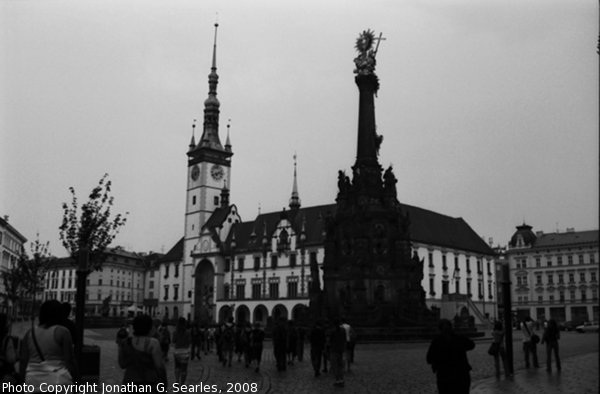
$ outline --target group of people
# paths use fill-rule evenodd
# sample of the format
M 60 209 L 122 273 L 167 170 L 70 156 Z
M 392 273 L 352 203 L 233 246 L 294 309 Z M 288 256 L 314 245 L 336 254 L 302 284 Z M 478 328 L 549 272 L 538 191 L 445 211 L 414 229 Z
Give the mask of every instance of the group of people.
M 22 338 L 10 335 L 8 315 L 0 313 L 0 383 L 25 383 L 39 389 L 41 383 L 54 382 L 58 384 L 68 384 L 78 379 L 79 373 L 75 359 L 75 340 L 76 332 L 74 323 L 68 318 L 72 307 L 67 303 L 61 303 L 56 300 L 47 300 L 40 306 L 37 326 L 32 320 L 32 327 L 26 332 Z
M 467 352 L 475 348 L 475 343 L 470 339 L 454 332 L 451 321 L 443 318 L 439 324 L 440 333 L 432 340 L 426 356 L 427 363 L 431 364 L 433 371 L 436 375 L 439 394 L 450 393 L 468 393 L 470 389 L 470 375 L 471 367 L 467 358 Z M 546 344 L 546 368 L 548 372 L 552 372 L 552 355 L 554 355 L 557 371 L 561 370 L 558 342 L 560 338 L 560 332 L 556 321 L 551 319 L 544 323 L 542 338 L 538 336 L 535 324 L 531 318 L 527 317 L 519 325 L 522 336 L 522 345 L 526 369 L 531 367 L 532 363 L 534 368 L 539 368 L 537 353 L 537 343 Z M 506 349 L 504 344 L 505 332 L 502 323 L 498 321 L 494 325 L 492 333 L 492 341 L 488 353 L 494 357 L 496 375 L 499 379 L 501 372 L 500 363 L 504 367 L 504 375 L 508 377 L 512 375 L 506 355 Z

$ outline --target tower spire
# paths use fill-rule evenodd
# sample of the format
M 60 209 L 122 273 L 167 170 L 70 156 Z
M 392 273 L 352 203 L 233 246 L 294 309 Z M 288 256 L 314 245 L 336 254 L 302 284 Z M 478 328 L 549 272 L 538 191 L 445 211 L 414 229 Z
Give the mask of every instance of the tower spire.
M 300 208 L 301 204 L 298 191 L 297 178 L 297 156 L 295 152 L 293 157 L 294 161 L 294 165 L 293 186 L 291 196 L 289 203 L 289 206 L 291 210 Z
M 204 128 L 202 136 L 199 142 L 199 147 L 209 147 L 223 150 L 218 134 L 219 114 L 220 101 L 217 98 L 217 87 L 219 77 L 217 73 L 216 56 L 216 49 L 218 23 L 215 23 L 215 28 L 213 48 L 211 71 L 208 77 L 209 88 L 208 97 L 204 103 Z

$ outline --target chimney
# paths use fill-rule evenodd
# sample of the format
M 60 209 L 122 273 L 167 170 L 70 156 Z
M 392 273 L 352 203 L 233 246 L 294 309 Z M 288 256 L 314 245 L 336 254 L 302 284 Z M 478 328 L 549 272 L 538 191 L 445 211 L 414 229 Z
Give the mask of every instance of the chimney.
M 566 231 L 568 233 L 573 233 L 575 232 L 575 228 L 573 227 L 569 227 L 571 228 L 567 228 Z
M 4 215 L 4 219 L 7 223 L 9 220 L 9 215 Z

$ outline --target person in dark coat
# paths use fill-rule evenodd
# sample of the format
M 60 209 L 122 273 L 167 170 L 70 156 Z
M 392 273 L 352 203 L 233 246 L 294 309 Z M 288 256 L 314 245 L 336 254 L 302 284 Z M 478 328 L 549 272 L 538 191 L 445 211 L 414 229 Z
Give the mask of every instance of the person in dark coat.
M 293 320 L 288 321 L 287 342 L 287 347 L 286 351 L 287 353 L 288 365 L 293 365 L 297 350 L 298 333 L 293 321 Z
M 440 334 L 433 339 L 428 350 L 426 357 L 427 363 L 431 364 L 433 371 L 437 377 L 438 394 L 458 394 L 469 393 L 471 380 L 470 375 L 471 366 L 468 361 L 466 352 L 475 348 L 475 344 L 471 339 L 455 333 L 452 327 L 452 323 L 446 319 L 442 319 L 439 324 Z
M 192 341 L 191 348 L 191 361 L 196 357 L 201 361 L 201 351 L 203 340 L 203 332 L 198 323 L 199 322 L 194 322 L 191 328 L 191 337 Z
M 346 351 L 347 342 L 346 339 L 346 330 L 343 328 L 339 319 L 334 319 L 333 326 L 330 336 L 330 358 L 331 370 L 335 378 L 334 386 L 340 387 L 344 387 L 344 355 Z
M 256 322 L 250 334 L 250 364 L 256 359 L 256 365 L 255 372 L 259 372 L 262 357 L 263 345 L 265 334 L 261 327 L 260 323 Z
M 552 368 L 551 367 L 552 352 L 554 352 L 556 367 L 559 372 L 561 369 L 561 364 L 559 354 L 559 348 L 558 341 L 560 337 L 560 332 L 557 324 L 554 319 L 550 319 L 547 324 L 542 337 L 541 344 L 546 344 L 547 362 L 547 371 L 551 372 Z
M 277 370 L 281 372 L 286 370 L 286 361 L 287 339 L 286 318 L 280 318 L 275 327 L 273 331 L 273 349 L 274 355 L 276 362 Z
M 316 377 L 320 376 L 321 360 L 325 345 L 326 338 L 325 337 L 325 331 L 321 322 L 319 320 L 312 329 L 309 335 L 309 339 L 311 348 L 311 361 L 313 368 L 315 376 Z

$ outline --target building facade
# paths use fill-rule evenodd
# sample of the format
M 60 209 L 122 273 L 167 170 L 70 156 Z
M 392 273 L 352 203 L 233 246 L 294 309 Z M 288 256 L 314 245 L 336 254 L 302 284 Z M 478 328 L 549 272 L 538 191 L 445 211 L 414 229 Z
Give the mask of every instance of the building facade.
M 571 227 L 564 232 L 545 233 L 541 232 L 534 233 L 531 226 L 524 224 L 518 227 L 511 239 L 505 254 L 510 269 L 511 295 L 513 308 L 519 319 L 530 315 L 534 320 L 543 321 L 551 318 L 559 322 L 572 321 L 581 322 L 599 319 L 598 298 L 598 284 L 599 234 L 598 230 L 586 231 L 576 231 Z
M 16 229 L 8 222 L 8 216 L 5 216 L 0 218 L 0 272 L 11 269 L 17 264 L 19 260 L 24 254 L 24 245 L 28 240 Z M 4 282 L 0 279 L 0 295 L 2 298 L 2 302 L 0 305 L 0 312 L 7 313 L 11 308 L 11 303 L 7 297 Z
M 106 258 L 101 269 L 90 273 L 87 279 L 85 314 L 91 316 L 102 316 L 125 317 L 130 311 L 135 312 L 142 311 L 145 294 L 145 287 L 146 275 L 148 271 L 143 256 L 125 250 L 119 247 L 107 249 Z M 47 273 L 43 300 L 54 299 L 75 305 L 76 283 L 76 266 L 71 257 L 56 259 Z

